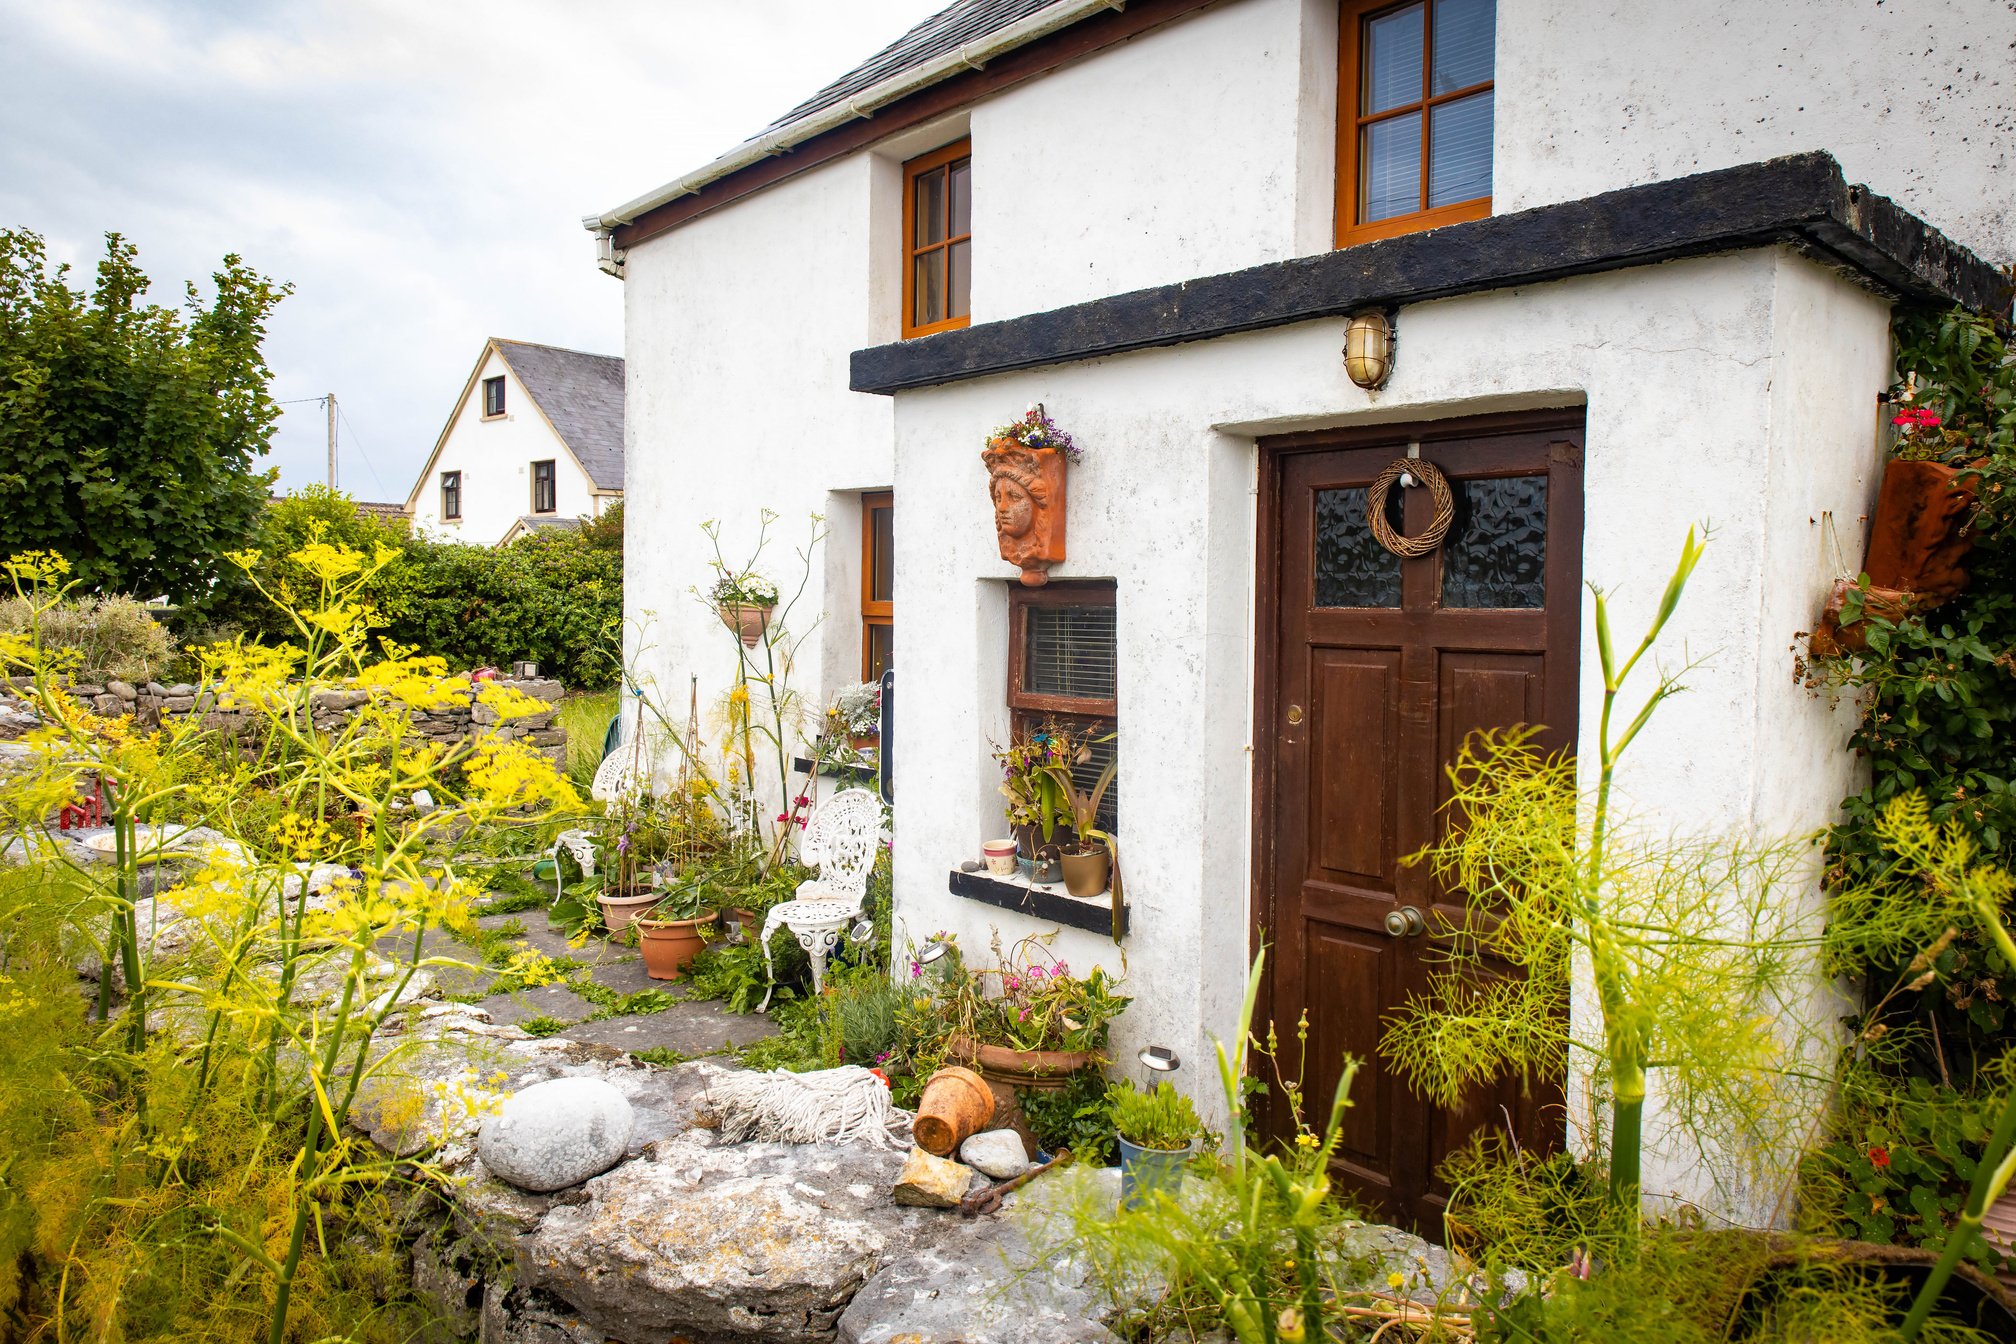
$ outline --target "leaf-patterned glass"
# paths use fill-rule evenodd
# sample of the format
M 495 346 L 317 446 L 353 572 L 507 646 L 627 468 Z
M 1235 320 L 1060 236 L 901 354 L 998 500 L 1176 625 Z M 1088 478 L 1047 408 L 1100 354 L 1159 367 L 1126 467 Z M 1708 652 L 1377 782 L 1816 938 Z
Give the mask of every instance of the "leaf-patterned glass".
M 1456 513 L 1442 548 L 1442 605 L 1446 608 L 1542 608 L 1545 604 L 1547 477 L 1531 476 L 1451 481 Z
M 1401 560 L 1373 538 L 1366 515 L 1367 487 L 1323 488 L 1315 492 L 1314 605 L 1318 607 L 1398 607 L 1401 603 Z M 1401 492 L 1389 493 L 1389 515 L 1392 503 Z

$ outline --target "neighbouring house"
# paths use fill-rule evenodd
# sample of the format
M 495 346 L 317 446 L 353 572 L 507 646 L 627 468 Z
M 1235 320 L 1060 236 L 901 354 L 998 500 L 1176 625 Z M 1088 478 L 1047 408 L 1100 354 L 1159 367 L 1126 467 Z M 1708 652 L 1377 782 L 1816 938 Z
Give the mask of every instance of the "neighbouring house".
M 355 500 L 353 504 L 356 513 L 361 517 L 376 519 L 403 528 L 411 525 L 411 516 L 406 505 L 398 503 Z
M 487 341 L 404 507 L 415 528 L 427 536 L 497 546 L 543 526 L 573 526 L 595 517 L 624 496 L 624 359 L 526 342 L 492 338 Z
M 1402 860 L 1434 834 L 1444 766 L 1470 729 L 1526 721 L 1587 758 L 1601 687 L 1585 581 L 1609 591 L 1620 629 L 1643 628 L 1692 522 L 1715 532 L 1666 647 L 1707 658 L 1634 749 L 1618 788 L 1652 825 L 1790 833 L 1823 827 L 1857 783 L 1850 710 L 1798 685 L 1790 647 L 1859 550 L 1882 462 L 1893 306 L 1909 301 L 2005 310 L 2016 245 L 2016 94 L 2007 6 L 1962 0 L 1621 3 L 1607 0 L 959 0 L 720 159 L 587 222 L 625 291 L 633 502 L 653 520 L 626 540 L 630 658 L 656 685 L 718 693 L 735 665 L 714 615 L 680 595 L 710 579 L 701 520 L 719 519 L 731 558 L 753 537 L 757 507 L 830 520 L 814 579 L 826 612 L 797 663 L 826 692 L 894 663 L 895 917 L 902 937 L 953 930 L 970 950 L 1054 929 L 1059 956 L 1125 970 L 1136 1002 L 1119 1024 L 1117 1057 L 1159 1043 L 1199 1070 L 1237 1016 L 1243 971 L 1256 946 L 1271 948 L 1263 1011 L 1287 1031 L 1308 1014 L 1312 1096 L 1328 1097 L 1342 1051 L 1366 1058 L 1342 1156 L 1348 1181 L 1399 1215 L 1434 1224 L 1436 1162 L 1478 1124 L 1513 1124 L 1529 1143 L 1554 1143 L 1588 1098 L 1569 1078 L 1440 1112 L 1377 1062 L 1381 1017 L 1425 985 L 1431 940 L 1409 934 L 1453 899 Z M 1006 828 L 989 748 L 1031 717 L 1058 711 L 1117 731 L 1126 932 L 1114 945 L 1106 897 L 1083 902 L 960 870 Z M 1076 438 L 1062 560 L 1033 588 L 1003 559 L 983 442 L 1034 402 Z M 1374 537 L 1366 498 L 1383 470 L 1412 459 L 1441 469 L 1454 514 L 1440 547 L 1403 559 Z M 1647 1188 L 1757 1223 L 1775 1211 L 1669 1149 L 1647 1160 Z M 1368 391 L 1346 374 L 1346 324 L 1374 314 L 1392 323 L 1391 377 Z M 1427 489 L 1398 487 L 1394 526 L 1415 535 L 1431 520 Z M 1011 529 L 1034 475 L 996 474 Z

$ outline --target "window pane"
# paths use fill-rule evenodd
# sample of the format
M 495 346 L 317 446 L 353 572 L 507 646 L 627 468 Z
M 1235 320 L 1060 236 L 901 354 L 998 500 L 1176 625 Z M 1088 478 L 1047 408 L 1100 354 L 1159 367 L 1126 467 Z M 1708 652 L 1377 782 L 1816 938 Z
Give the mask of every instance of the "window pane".
M 947 236 L 956 237 L 971 232 L 970 202 L 970 160 L 961 160 L 950 166 L 950 221 Z
M 963 241 L 949 245 L 949 274 L 947 315 L 951 317 L 969 316 L 970 311 L 971 243 Z
M 1438 95 L 1492 80 L 1495 43 L 1495 0 L 1435 0 L 1431 73 L 1431 93 Z
M 872 539 L 871 543 L 872 565 L 870 588 L 870 600 L 880 602 L 893 600 L 893 508 L 883 507 L 871 510 Z
M 1116 696 L 1116 608 L 1110 605 L 1066 606 L 1030 606 L 1024 608 L 1026 615 L 1023 690 L 1029 693 L 1110 701 Z
M 893 624 L 873 624 L 865 627 L 865 634 L 867 662 L 865 680 L 878 681 L 883 673 L 893 666 Z
M 1370 19 L 1365 25 L 1363 95 L 1363 113 L 1370 114 L 1421 101 L 1423 94 L 1422 64 L 1423 46 L 1423 6 L 1418 4 Z
M 1361 487 L 1324 489 L 1316 491 L 1314 605 L 1318 607 L 1398 607 L 1401 603 L 1401 559 L 1377 542 L 1366 523 L 1367 488 Z M 1388 494 L 1388 519 L 1399 526 L 1397 501 L 1403 492 L 1395 489 Z
M 920 174 L 915 180 L 915 197 L 913 246 L 921 246 L 940 241 L 945 237 L 943 230 L 945 206 L 944 194 L 945 182 L 945 171 L 942 167 Z
M 1489 91 L 1431 108 L 1430 182 L 1429 203 L 1430 208 L 1489 196 L 1491 189 L 1493 113 L 1493 94 Z
M 1421 119 L 1418 114 L 1406 114 L 1364 128 L 1362 144 L 1362 223 L 1370 223 L 1421 210 L 1420 193 Z
M 1545 605 L 1547 478 L 1543 476 L 1451 481 L 1456 514 L 1442 548 L 1442 603 L 1445 607 L 1540 608 Z
M 913 258 L 913 326 L 924 326 L 942 321 L 945 316 L 943 290 L 944 249 L 939 248 Z

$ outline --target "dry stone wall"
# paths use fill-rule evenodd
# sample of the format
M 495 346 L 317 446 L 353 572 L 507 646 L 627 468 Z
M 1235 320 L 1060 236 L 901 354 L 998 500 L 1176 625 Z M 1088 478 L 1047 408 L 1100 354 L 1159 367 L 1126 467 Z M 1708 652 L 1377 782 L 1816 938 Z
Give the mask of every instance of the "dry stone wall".
M 526 741 L 559 767 L 565 767 L 566 732 L 554 722 L 563 687 L 557 679 L 524 679 L 499 679 L 497 684 L 543 702 L 547 707 L 541 712 L 502 723 L 494 710 L 476 700 L 475 686 L 460 694 L 458 703 L 445 710 L 414 712 L 409 717 L 413 731 L 424 738 L 446 742 L 478 737 Z M 82 706 L 103 717 L 131 716 L 144 725 L 199 715 L 206 726 L 231 733 L 248 725 L 252 711 L 221 703 L 214 689 L 189 683 L 135 685 L 118 679 L 101 683 L 76 683 L 67 690 Z M 332 689 L 315 692 L 311 702 L 314 726 L 325 731 L 337 729 L 370 697 L 368 692 L 356 689 Z M 0 737 L 17 736 L 35 723 L 25 705 L 0 704 Z M 18 693 L 32 683 L 26 678 L 11 678 L 11 689 Z

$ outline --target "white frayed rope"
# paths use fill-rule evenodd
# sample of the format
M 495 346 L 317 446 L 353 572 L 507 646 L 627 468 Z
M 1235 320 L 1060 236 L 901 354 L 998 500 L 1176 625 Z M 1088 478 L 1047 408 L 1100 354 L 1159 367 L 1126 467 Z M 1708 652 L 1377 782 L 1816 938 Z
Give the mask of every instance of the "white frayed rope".
M 716 1116 L 718 1132 L 726 1142 L 837 1143 L 863 1141 L 892 1151 L 909 1146 L 912 1114 L 895 1106 L 884 1081 L 866 1068 L 845 1066 L 821 1071 L 796 1073 L 780 1069 L 762 1073 L 736 1072 L 711 1084 L 706 1105 Z

